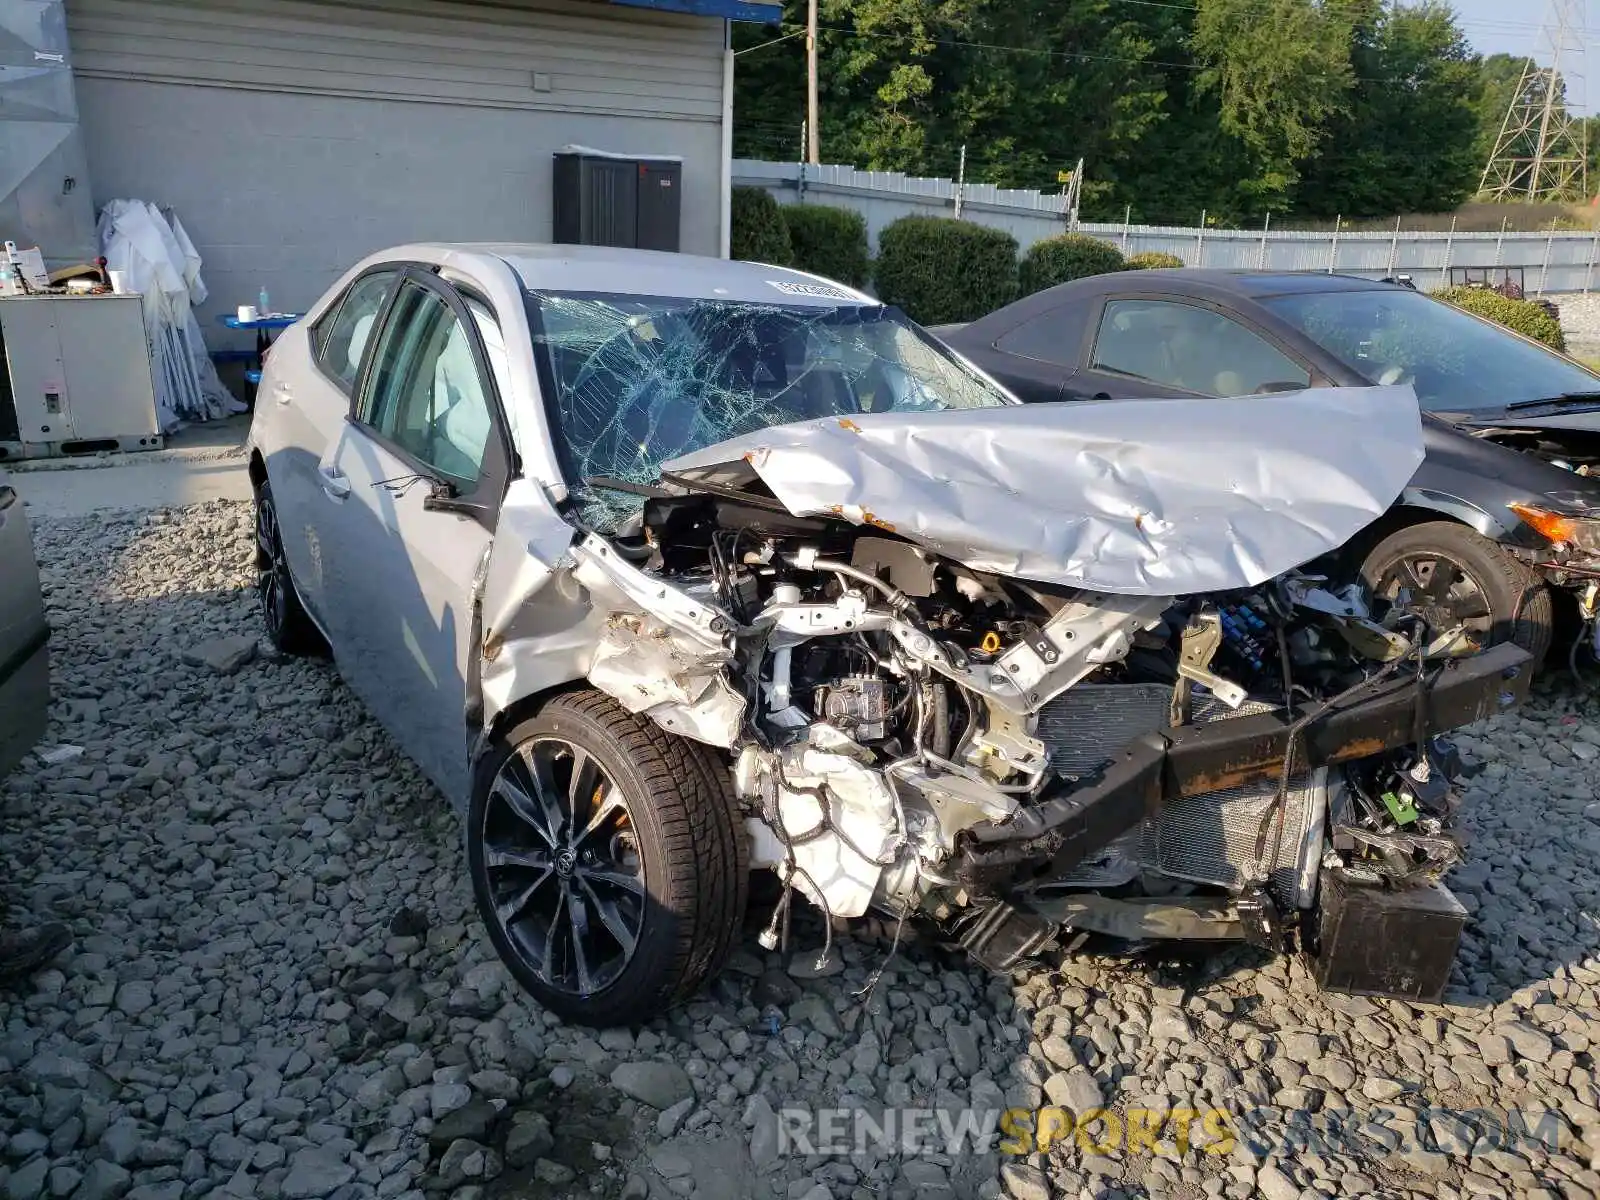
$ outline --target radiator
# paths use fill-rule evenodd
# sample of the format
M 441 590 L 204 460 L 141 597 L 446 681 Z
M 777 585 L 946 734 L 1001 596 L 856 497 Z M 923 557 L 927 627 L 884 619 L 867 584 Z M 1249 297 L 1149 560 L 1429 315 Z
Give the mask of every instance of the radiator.
M 1274 780 L 1165 803 L 1160 813 L 1084 862 L 1059 883 L 1076 887 L 1105 887 L 1131 881 L 1143 868 L 1175 879 L 1237 890 L 1247 880 L 1246 866 L 1254 857 L 1258 831 L 1276 796 Z M 1039 712 L 1037 735 L 1049 749 L 1053 771 L 1071 777 L 1083 777 L 1100 769 L 1134 736 L 1166 727 L 1172 689 L 1160 684 L 1093 684 L 1071 688 Z M 1327 804 L 1327 770 L 1320 769 L 1291 777 L 1279 841 L 1276 815 L 1269 826 L 1265 857 L 1270 862 L 1278 845 L 1277 866 L 1268 874 L 1268 889 L 1281 907 L 1305 907 L 1312 901 Z M 1207 694 L 1196 694 L 1193 707 L 1196 724 L 1271 711 L 1270 704 L 1249 700 L 1238 710 L 1229 710 Z

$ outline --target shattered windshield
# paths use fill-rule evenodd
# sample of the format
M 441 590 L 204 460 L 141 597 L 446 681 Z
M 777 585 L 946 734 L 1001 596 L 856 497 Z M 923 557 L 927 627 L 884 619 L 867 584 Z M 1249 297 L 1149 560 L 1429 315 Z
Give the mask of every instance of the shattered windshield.
M 664 461 L 770 426 L 823 417 L 892 411 L 921 412 L 1001 406 L 1012 400 L 949 355 L 897 310 L 871 304 L 827 307 L 586 293 L 572 294 L 531 293 L 535 350 L 543 387 L 550 400 L 556 441 L 584 523 L 602 532 L 613 531 L 642 506 L 643 499 L 606 483 L 654 484 Z

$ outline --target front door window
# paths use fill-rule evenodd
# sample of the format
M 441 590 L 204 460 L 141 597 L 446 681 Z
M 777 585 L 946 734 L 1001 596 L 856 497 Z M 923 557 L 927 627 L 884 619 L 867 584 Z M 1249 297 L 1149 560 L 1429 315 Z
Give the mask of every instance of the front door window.
M 1254 332 L 1216 310 L 1174 301 L 1148 299 L 1115 299 L 1106 303 L 1093 350 L 1092 368 L 1201 395 L 1232 396 L 1310 387 L 1310 373 Z

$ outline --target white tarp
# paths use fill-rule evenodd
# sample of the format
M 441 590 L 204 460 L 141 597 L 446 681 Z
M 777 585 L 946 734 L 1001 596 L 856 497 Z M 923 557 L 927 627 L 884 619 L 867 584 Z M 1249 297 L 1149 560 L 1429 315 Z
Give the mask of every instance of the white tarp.
M 137 200 L 111 200 L 102 211 L 98 228 L 100 246 L 109 270 L 126 273 L 129 288 L 141 294 L 159 415 L 164 432 L 169 432 L 185 421 L 203 421 L 246 410 L 222 385 L 210 358 L 192 306 L 204 302 L 207 292 L 200 274 L 201 258 L 175 215 L 169 221 L 154 204 Z
M 1411 387 L 1324 388 L 1248 397 L 1057 403 L 925 413 L 878 413 L 784 425 L 741 436 L 664 464 L 665 473 L 741 487 L 758 478 L 796 515 L 831 515 L 891 530 L 976 570 L 1127 595 L 1181 595 L 1254 586 L 1340 546 L 1392 505 L 1424 457 L 1419 408 Z

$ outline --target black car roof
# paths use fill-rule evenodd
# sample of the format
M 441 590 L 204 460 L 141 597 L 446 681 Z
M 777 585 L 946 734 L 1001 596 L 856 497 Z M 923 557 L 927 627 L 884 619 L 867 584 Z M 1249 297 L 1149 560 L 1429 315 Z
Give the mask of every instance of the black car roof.
M 1312 271 L 1302 272 L 1278 272 L 1239 269 L 1201 268 L 1164 268 L 1139 273 L 1137 278 L 1154 283 L 1159 277 L 1162 287 L 1196 285 L 1217 291 L 1252 297 L 1290 293 L 1313 293 L 1380 289 L 1396 285 L 1357 276 Z M 1097 290 L 1134 286 L 1127 273 L 1115 273 L 1078 280 L 1075 284 L 1098 283 Z M 1067 283 L 1063 288 L 1075 286 Z
M 992 343 L 993 338 L 1040 313 L 1075 300 L 1085 300 L 1113 291 L 1156 291 L 1177 295 L 1255 299 L 1276 295 L 1388 289 L 1399 286 L 1361 277 L 1320 272 L 1283 272 L 1210 268 L 1166 268 L 1131 272 L 1115 272 L 1081 278 L 1036 292 L 947 334 L 945 339 L 959 347 L 974 348 Z

